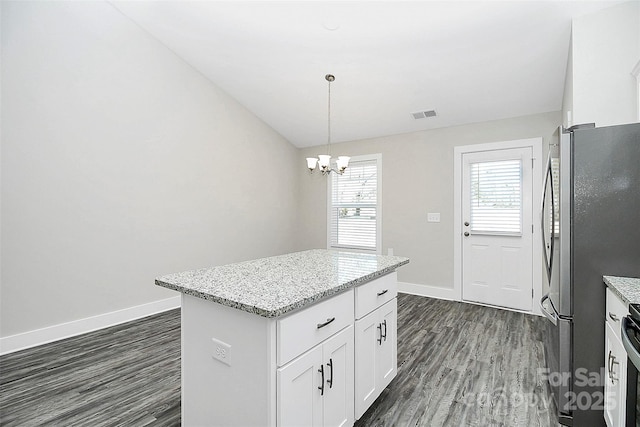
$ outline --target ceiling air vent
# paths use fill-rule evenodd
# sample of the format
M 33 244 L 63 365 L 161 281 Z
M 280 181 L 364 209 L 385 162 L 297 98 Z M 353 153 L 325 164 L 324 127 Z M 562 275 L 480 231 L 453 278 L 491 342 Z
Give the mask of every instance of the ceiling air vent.
M 434 117 L 436 116 L 436 111 L 434 110 L 426 110 L 428 111 L 423 111 L 415 112 L 411 113 L 411 114 L 415 120 L 420 119 Z

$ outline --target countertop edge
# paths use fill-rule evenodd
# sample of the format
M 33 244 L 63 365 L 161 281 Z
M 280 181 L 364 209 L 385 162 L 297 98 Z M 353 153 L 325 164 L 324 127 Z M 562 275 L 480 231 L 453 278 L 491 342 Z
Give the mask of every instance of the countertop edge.
M 409 263 L 411 259 L 406 259 L 390 267 L 385 268 L 331 288 L 318 293 L 309 297 L 283 307 L 273 310 L 268 310 L 242 303 L 229 299 L 216 296 L 163 281 L 158 278 L 155 279 L 155 284 L 162 287 L 229 307 L 268 318 L 277 318 L 316 303 L 322 300 L 338 294 L 346 290 L 393 272 L 399 267 Z
M 607 287 L 623 301 L 627 304 L 635 304 L 640 303 L 640 278 L 633 278 L 613 276 L 603 276 L 603 281 Z

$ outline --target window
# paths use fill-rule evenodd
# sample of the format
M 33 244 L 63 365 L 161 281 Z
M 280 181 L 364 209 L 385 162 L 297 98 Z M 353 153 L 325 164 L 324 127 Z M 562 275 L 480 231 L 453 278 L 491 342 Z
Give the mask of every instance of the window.
M 503 234 L 518 235 L 522 233 L 522 161 L 518 160 L 510 160 L 474 163 L 470 164 L 471 192 L 471 231 L 480 234 Z
M 381 154 L 352 157 L 349 166 L 342 175 L 332 173 L 329 182 L 328 233 L 328 248 L 350 249 L 375 252 L 380 253 L 381 233 L 380 229 L 381 199 Z

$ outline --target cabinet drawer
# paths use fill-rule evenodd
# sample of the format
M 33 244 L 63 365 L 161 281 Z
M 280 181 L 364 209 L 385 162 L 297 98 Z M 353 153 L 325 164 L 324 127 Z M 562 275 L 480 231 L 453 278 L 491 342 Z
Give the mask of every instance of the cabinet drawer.
M 304 309 L 281 319 L 277 323 L 277 366 L 282 366 L 294 358 L 338 332 L 347 326 L 353 324 L 354 318 L 354 290 L 350 290 Z
M 607 324 L 609 324 L 614 332 L 616 337 L 620 340 L 621 338 L 620 331 L 621 333 L 621 319 L 629 313 L 627 304 L 622 301 L 619 297 L 608 288 L 606 290 L 606 318 Z
M 397 273 L 393 272 L 386 275 L 359 286 L 355 288 L 355 315 L 358 320 L 397 296 Z

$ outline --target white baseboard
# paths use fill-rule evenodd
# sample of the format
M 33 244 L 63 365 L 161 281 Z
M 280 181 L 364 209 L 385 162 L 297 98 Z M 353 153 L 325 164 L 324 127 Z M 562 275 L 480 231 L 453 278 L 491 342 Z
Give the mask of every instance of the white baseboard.
M 181 303 L 180 295 L 170 298 L 140 305 L 99 315 L 81 319 L 35 330 L 0 338 L 0 355 L 6 354 L 29 348 L 67 338 L 134 320 L 165 311 L 180 307 Z
M 404 282 L 398 282 L 398 292 L 415 295 L 432 298 L 448 300 L 477 305 L 523 313 L 526 314 L 530 314 L 542 316 L 540 312 L 535 310 L 527 311 L 519 310 L 476 302 L 463 300 L 457 296 L 452 288 L 446 288 L 427 285 L 423 285 Z
M 453 288 L 448 288 L 425 285 L 403 282 L 398 282 L 398 292 L 427 297 L 456 301 L 460 300 L 457 297 Z

